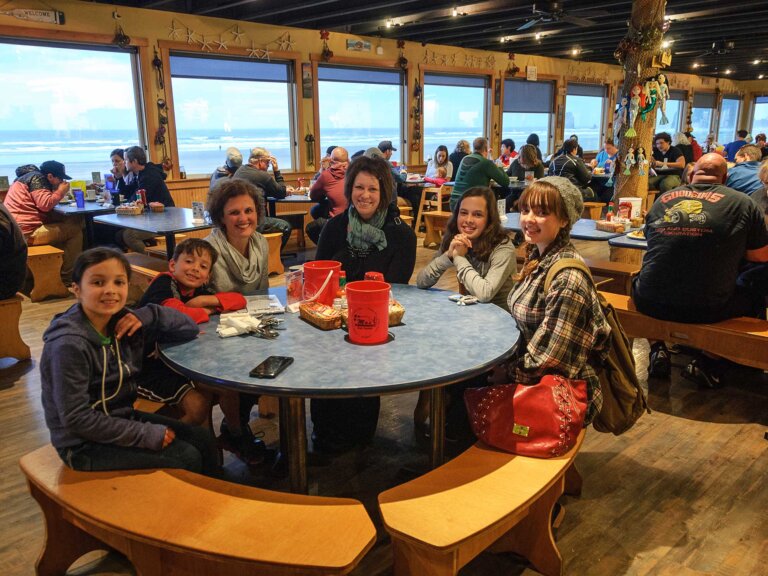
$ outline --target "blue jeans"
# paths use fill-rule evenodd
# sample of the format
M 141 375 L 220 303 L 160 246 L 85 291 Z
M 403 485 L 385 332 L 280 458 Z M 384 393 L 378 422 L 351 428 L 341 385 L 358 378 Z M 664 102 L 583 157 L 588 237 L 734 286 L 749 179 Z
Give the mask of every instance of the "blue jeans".
M 259 225 L 257 231 L 262 234 L 266 233 L 279 232 L 282 234 L 281 244 L 281 248 L 285 247 L 290 237 L 292 231 L 292 227 L 287 221 L 277 218 L 265 216 Z
M 76 447 L 57 450 L 64 463 L 75 470 L 94 471 L 160 468 L 182 469 L 211 476 L 218 475 L 218 465 L 214 442 L 208 430 L 201 427 L 188 425 L 174 419 L 158 415 L 134 411 L 132 416 L 133 420 L 164 425 L 172 429 L 177 437 L 166 447 L 158 451 L 142 448 L 121 446 L 87 441 Z

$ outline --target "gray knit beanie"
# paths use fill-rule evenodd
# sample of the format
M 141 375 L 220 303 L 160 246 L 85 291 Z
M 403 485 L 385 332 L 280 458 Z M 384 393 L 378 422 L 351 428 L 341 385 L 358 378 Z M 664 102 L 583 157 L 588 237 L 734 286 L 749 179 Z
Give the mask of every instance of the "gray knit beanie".
M 570 229 L 580 219 L 583 211 L 583 197 L 581 191 L 569 180 L 563 177 L 557 176 L 547 176 L 536 181 L 541 182 L 546 182 L 554 186 L 559 192 L 564 202 L 567 214 L 570 221 Z

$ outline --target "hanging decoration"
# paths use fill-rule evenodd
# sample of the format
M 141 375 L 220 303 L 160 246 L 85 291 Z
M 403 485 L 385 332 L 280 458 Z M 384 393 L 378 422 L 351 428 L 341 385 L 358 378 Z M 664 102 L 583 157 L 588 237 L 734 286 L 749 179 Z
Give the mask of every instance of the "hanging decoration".
M 293 51 L 295 42 L 291 38 L 290 32 L 286 32 L 273 41 L 277 46 L 278 51 Z
M 65 16 L 63 12 L 55 10 L 22 9 L 18 8 L 15 9 L 0 11 L 0 15 L 10 16 L 22 20 L 61 25 L 65 25 Z
M 270 61 L 270 51 L 266 49 L 256 48 L 252 41 L 251 48 L 247 49 L 247 54 L 249 58 L 253 58 L 258 59 Z
M 659 73 L 656 78 L 658 86 L 658 106 L 661 114 L 660 125 L 666 125 L 670 123 L 666 115 L 666 103 L 670 96 L 670 93 L 667 79 L 665 73 Z
M 404 53 L 405 43 L 403 40 L 398 40 L 397 45 L 399 52 L 399 56 L 397 61 L 397 65 L 404 71 L 407 71 L 408 65 L 408 61 L 405 57 Z
M 218 51 L 223 51 L 228 49 L 228 48 L 227 44 L 223 41 L 223 37 L 220 33 L 219 38 L 219 39 L 214 41 L 215 44 Z
M 646 176 L 646 165 L 648 164 L 648 160 L 646 159 L 645 150 L 643 147 L 639 147 L 635 155 L 635 160 L 638 167 L 638 176 Z
M 212 50 L 211 41 L 207 40 L 205 35 L 201 35 L 201 50 L 205 51 L 212 52 Z
M 634 125 L 641 108 L 642 87 L 640 84 L 636 84 L 632 87 L 627 120 L 628 128 L 625 133 L 625 137 L 633 137 L 637 135 Z
M 610 163 L 610 176 L 606 183 L 606 186 L 609 187 L 613 186 L 614 182 L 614 179 L 617 167 L 619 163 L 618 157 L 616 160 Z
M 167 102 L 162 98 L 158 98 L 157 101 L 159 126 L 155 133 L 154 143 L 162 148 L 163 153 L 162 166 L 165 171 L 171 171 L 173 167 L 173 163 L 168 154 L 166 140 L 165 136 L 167 131 L 168 117 Z
M 645 121 L 647 114 L 651 112 L 655 108 L 658 94 L 658 84 L 655 77 L 651 77 L 643 84 L 642 103 L 640 113 L 642 121 Z
M 516 65 L 515 60 L 515 54 L 509 51 L 508 56 L 508 65 L 505 74 L 506 76 L 513 77 L 517 75 L 520 70 L 519 66 Z
M 152 65 L 155 70 L 157 74 L 157 78 L 158 86 L 160 90 L 164 90 L 164 86 L 163 65 L 162 59 L 158 56 L 157 47 L 154 50 L 154 57 L 152 61 Z
M 315 139 L 314 135 L 310 132 L 309 123 L 307 126 L 307 133 L 304 138 L 307 148 L 306 152 L 307 162 L 308 166 L 314 167 L 315 163 L 314 155 L 315 149 Z
M 633 146 L 630 146 L 625 157 L 624 162 L 625 168 L 623 172 L 624 175 L 630 175 L 630 168 L 636 164 L 636 160 Z
M 614 52 L 615 58 L 622 66 L 628 58 L 638 52 L 642 51 L 655 49 L 661 41 L 664 32 L 659 28 L 655 26 L 650 26 L 640 29 L 635 28 L 630 21 L 628 31 L 626 36 L 622 39 Z
M 126 35 L 122 27 L 118 21 L 122 18 L 117 11 L 113 11 L 112 17 L 115 21 L 115 35 L 113 39 L 113 43 L 122 48 L 129 48 L 131 40 L 129 36 Z
M 329 62 L 334 55 L 330 49 L 328 45 L 329 35 L 330 33 L 326 30 L 320 30 L 320 36 L 323 43 L 323 48 L 321 52 L 321 60 L 324 62 Z
M 169 32 L 169 38 L 174 39 L 172 40 L 177 40 L 182 32 L 182 29 L 176 27 L 176 21 L 172 19 L 171 26 L 168 28 Z
M 413 130 L 411 142 L 411 150 L 415 152 L 419 151 L 421 147 L 420 141 L 422 136 L 421 131 L 420 124 L 422 112 L 422 100 L 423 92 L 417 77 L 414 84 L 412 117 L 413 119 Z
M 627 125 L 628 117 L 627 119 L 628 111 L 628 99 L 626 96 L 622 96 L 618 105 L 614 113 L 614 120 L 613 122 L 614 134 L 617 141 L 621 136 L 621 128 Z

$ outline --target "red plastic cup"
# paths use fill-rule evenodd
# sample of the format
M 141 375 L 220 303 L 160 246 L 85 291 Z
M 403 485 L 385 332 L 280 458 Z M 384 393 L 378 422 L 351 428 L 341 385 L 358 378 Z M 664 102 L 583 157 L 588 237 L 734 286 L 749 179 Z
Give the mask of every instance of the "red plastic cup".
M 364 280 L 346 284 L 346 294 L 348 305 L 348 322 L 349 339 L 352 343 L 368 345 L 379 344 L 386 342 L 388 337 L 389 300 L 391 286 L 387 282 Z
M 307 300 L 316 296 L 315 300 L 321 303 L 329 306 L 333 306 L 333 301 L 339 289 L 339 277 L 341 269 L 341 263 L 337 261 L 323 260 L 318 260 L 304 263 L 304 299 Z M 331 277 L 326 284 L 329 273 L 331 273 Z

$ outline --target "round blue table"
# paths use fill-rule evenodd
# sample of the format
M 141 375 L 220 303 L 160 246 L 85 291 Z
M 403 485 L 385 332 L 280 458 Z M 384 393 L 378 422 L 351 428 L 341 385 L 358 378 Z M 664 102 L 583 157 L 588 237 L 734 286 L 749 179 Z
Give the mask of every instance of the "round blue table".
M 305 398 L 336 398 L 380 395 L 428 389 L 432 392 L 431 416 L 432 466 L 438 466 L 443 459 L 444 421 L 444 386 L 481 374 L 510 356 L 519 334 L 514 320 L 508 312 L 492 304 L 458 306 L 448 299 L 450 292 L 439 290 L 421 290 L 413 286 L 393 285 L 394 296 L 406 309 L 402 325 L 390 328 L 391 342 L 376 346 L 360 346 L 349 343 L 343 330 L 322 331 L 300 319 L 297 314 L 283 314 L 284 328 L 276 340 L 264 340 L 251 335 L 220 339 L 216 332 L 217 317 L 201 327 L 203 331 L 197 339 L 186 343 L 162 346 L 160 355 L 168 365 L 194 380 L 238 391 L 278 396 L 281 404 L 281 416 L 287 416 L 287 426 L 280 426 L 285 432 L 291 490 L 298 492 L 307 492 Z M 270 355 L 292 356 L 295 362 L 275 379 L 257 379 L 249 377 L 249 371 Z M 284 289 L 277 289 L 278 296 L 284 299 Z

